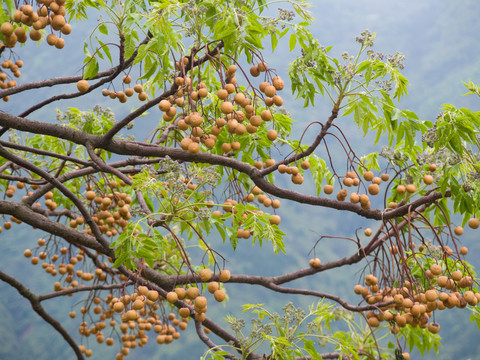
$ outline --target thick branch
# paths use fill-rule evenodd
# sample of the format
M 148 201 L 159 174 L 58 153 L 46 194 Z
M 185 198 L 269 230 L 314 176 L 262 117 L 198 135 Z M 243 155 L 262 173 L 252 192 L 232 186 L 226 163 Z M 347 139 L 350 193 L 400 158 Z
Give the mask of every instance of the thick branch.
M 18 219 L 31 226 L 47 232 L 50 234 L 61 237 L 71 244 L 75 245 L 79 244 L 94 250 L 104 253 L 105 249 L 96 241 L 94 237 L 73 229 L 55 221 L 51 220 L 36 212 L 28 206 L 22 203 L 4 200 L 0 200 L 0 213 L 5 214 L 12 215 Z

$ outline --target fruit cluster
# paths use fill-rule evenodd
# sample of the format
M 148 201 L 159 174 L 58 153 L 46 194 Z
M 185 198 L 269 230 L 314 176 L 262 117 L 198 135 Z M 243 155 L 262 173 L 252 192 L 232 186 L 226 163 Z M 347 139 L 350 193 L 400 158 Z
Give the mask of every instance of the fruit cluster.
M 110 97 L 112 99 L 118 99 L 120 103 L 125 103 L 129 97 L 133 96 L 136 93 L 138 93 L 138 98 L 141 102 L 147 100 L 148 96 L 144 90 L 142 84 L 135 84 L 133 88 L 128 87 L 122 91 L 121 90 L 116 92 L 110 90 L 106 88 L 102 90 L 102 95 L 106 97 Z M 131 83 L 132 79 L 130 75 L 125 75 L 122 80 L 123 84 L 128 85 Z M 79 91 L 84 92 L 88 90 L 88 86 L 83 86 L 83 88 L 77 85 L 79 89 Z M 87 80 L 80 80 L 85 82 Z
M 15 78 L 18 78 L 22 75 L 19 69 L 23 67 L 23 60 L 18 60 L 14 62 L 10 60 L 6 60 L 1 63 L 1 68 L 10 70 L 12 74 Z M 8 77 L 6 72 L 0 70 L 0 89 L 3 89 L 15 87 L 18 83 L 14 80 L 7 80 Z M 2 99 L 7 102 L 10 97 L 6 96 Z
M 133 199 L 124 192 L 121 193 L 114 190 L 126 184 L 122 181 L 118 182 L 114 180 L 111 180 L 108 185 L 112 192 L 108 194 L 96 193 L 91 186 L 87 186 L 86 198 L 90 203 L 92 210 L 92 217 L 94 221 L 98 226 L 101 232 L 109 237 L 114 236 L 123 231 L 127 226 L 127 221 L 131 218 L 130 205 Z M 80 217 L 70 221 L 70 227 L 76 228 L 78 226 L 83 224 L 83 218 Z M 88 226 L 83 232 L 90 234 L 92 234 L 91 230 Z
M 0 30 L 4 37 L 5 46 L 12 48 L 18 43 L 25 43 L 27 40 L 27 33 L 26 29 L 29 30 L 29 36 L 34 41 L 38 41 L 42 39 L 42 34 L 41 30 L 49 26 L 54 31 L 60 31 L 60 33 L 66 35 L 70 34 L 72 29 L 71 25 L 67 23 L 65 17 L 66 13 L 65 4 L 65 0 L 36 0 L 41 5 L 36 11 L 30 4 L 21 5 L 15 12 L 13 18 L 14 23 L 19 24 L 15 26 L 9 22 L 2 24 Z M 47 43 L 60 49 L 64 48 L 65 43 L 64 39 L 52 33 L 47 36 Z
M 447 275 L 442 275 L 445 271 L 440 264 L 435 264 L 425 271 L 427 276 L 430 280 L 430 287 L 423 289 L 406 280 L 402 287 L 396 288 L 387 287 L 380 289 L 377 278 L 372 273 L 365 277 L 365 286 L 357 285 L 353 288 L 355 293 L 362 296 L 367 303 L 373 305 L 379 305 L 380 311 L 376 312 L 371 311 L 366 314 L 368 323 L 371 327 L 376 327 L 384 320 L 395 326 L 391 331 L 397 331 L 396 326 L 401 328 L 407 325 L 426 328 L 433 333 L 437 333 L 440 329 L 440 325 L 435 322 L 428 323 L 435 310 L 442 310 L 455 307 L 462 308 L 468 305 L 475 306 L 480 302 L 480 294 L 467 289 L 472 287 L 473 283 L 472 277 L 464 274 L 459 270 L 453 271 Z
M 199 287 L 191 286 L 187 288 L 177 287 L 163 298 L 156 290 L 152 290 L 144 286 L 139 286 L 136 292 L 115 297 L 112 293 L 108 294 L 105 299 L 95 296 L 87 301 L 86 305 L 80 309 L 83 319 L 78 330 L 83 337 L 87 338 L 93 335 L 98 343 L 104 343 L 109 346 L 114 345 L 115 341 L 113 337 L 105 337 L 104 330 L 107 326 L 120 333 L 121 349 L 116 356 L 117 360 L 123 359 L 131 350 L 137 346 L 143 347 L 149 341 L 148 332 L 153 331 L 156 335 L 156 343 L 161 344 L 168 344 L 180 337 L 180 330 L 186 330 L 190 317 L 194 317 L 197 321 L 204 322 L 207 309 L 207 298 L 200 295 Z M 115 271 L 108 270 L 107 264 L 101 264 L 93 273 L 83 271 L 77 268 L 85 265 L 85 253 L 80 249 L 76 255 L 71 254 L 71 249 L 65 247 L 60 249 L 60 254 L 54 254 L 47 260 L 49 256 L 47 248 L 49 245 L 45 239 L 41 238 L 37 242 L 37 256 L 33 256 L 33 251 L 29 249 L 25 250 L 24 256 L 31 259 L 31 264 L 36 265 L 43 259 L 42 267 L 45 271 L 53 276 L 60 275 L 61 279 L 53 284 L 54 291 L 61 291 L 86 286 L 82 282 L 104 283 L 115 277 L 122 282 L 128 281 L 126 276 Z M 221 283 L 212 280 L 214 273 L 206 268 L 199 271 L 197 275 L 202 282 L 207 283 L 207 289 L 219 303 L 225 300 L 226 295 L 220 284 L 229 281 L 231 275 L 228 270 L 221 270 L 218 274 L 218 279 Z M 178 310 L 179 318 L 173 312 L 164 317 L 164 306 L 170 306 L 179 300 L 183 300 L 188 307 L 180 307 Z M 89 326 L 85 319 L 87 313 L 98 315 L 98 319 Z M 80 349 L 88 357 L 92 356 L 92 351 L 81 344 Z M 77 316 L 76 311 L 71 311 L 69 315 L 72 319 Z M 102 265 L 107 271 L 102 270 Z M 56 266 L 57 261 L 61 262 Z M 116 319 L 119 314 L 120 318 Z

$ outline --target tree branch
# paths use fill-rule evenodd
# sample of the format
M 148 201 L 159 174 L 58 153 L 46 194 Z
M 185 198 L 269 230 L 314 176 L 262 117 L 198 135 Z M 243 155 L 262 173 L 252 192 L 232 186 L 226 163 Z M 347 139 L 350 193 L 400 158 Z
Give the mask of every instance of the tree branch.
M 30 302 L 32 307 L 34 311 L 48 323 L 58 332 L 59 332 L 75 353 L 78 360 L 83 360 L 84 358 L 77 344 L 70 335 L 62 326 L 62 325 L 49 314 L 47 313 L 41 305 L 39 296 L 30 291 L 27 287 L 17 280 L 11 276 L 7 274 L 0 270 L 0 280 L 4 281 L 13 287 L 25 298 Z

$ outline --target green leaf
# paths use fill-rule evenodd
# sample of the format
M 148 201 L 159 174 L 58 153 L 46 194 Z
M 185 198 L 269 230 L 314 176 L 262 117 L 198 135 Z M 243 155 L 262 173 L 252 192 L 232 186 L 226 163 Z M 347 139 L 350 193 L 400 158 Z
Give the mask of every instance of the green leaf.
M 105 23 L 101 24 L 98 28 L 99 32 L 105 35 L 108 35 L 108 29 Z
M 91 57 L 91 58 L 86 61 L 88 61 L 87 64 L 84 69 L 84 79 L 91 79 L 97 75 L 99 70 L 99 66 L 97 61 L 95 57 Z
M 16 8 L 14 0 L 4 0 L 8 10 L 9 14 L 10 17 L 13 18 Z
M 296 45 L 297 41 L 297 37 L 295 33 L 292 33 L 289 40 L 289 50 L 290 52 L 293 51 Z

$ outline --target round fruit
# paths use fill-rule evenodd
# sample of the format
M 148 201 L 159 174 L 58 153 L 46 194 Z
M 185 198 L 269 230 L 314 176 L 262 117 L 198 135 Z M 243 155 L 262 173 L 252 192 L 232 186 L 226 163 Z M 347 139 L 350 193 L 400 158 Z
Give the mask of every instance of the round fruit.
M 276 130 L 272 129 L 267 132 L 267 137 L 270 141 L 274 141 L 277 138 L 278 134 Z
M 160 110 L 165 112 L 169 110 L 171 107 L 171 105 L 169 101 L 164 99 L 160 101 L 159 105 L 158 105 Z
M 321 266 L 321 262 L 319 258 L 314 258 L 309 261 L 309 265 L 312 267 L 317 268 Z
M 406 191 L 410 193 L 414 193 L 416 190 L 416 188 L 414 184 L 408 184 L 406 187 Z
M 284 88 L 284 83 L 282 79 L 278 76 L 277 76 L 272 79 L 273 87 L 274 85 L 275 89 L 280 91 L 281 90 Z
M 406 190 L 405 186 L 402 185 L 398 185 L 396 189 L 397 193 L 399 194 L 403 194 L 407 191 Z
M 53 34 L 49 34 L 47 37 L 47 43 L 52 46 L 54 46 L 56 43 L 58 39 L 57 35 Z
M 207 299 L 203 296 L 198 296 L 195 300 L 195 306 L 200 309 L 205 309 L 207 305 Z
M 310 168 L 310 163 L 306 160 L 304 161 L 302 161 L 301 165 L 302 169 L 306 170 Z
M 201 270 L 200 269 L 199 275 L 200 279 L 204 282 L 206 282 L 211 279 L 212 275 L 212 271 L 210 269 L 206 268 Z
M 388 174 L 385 173 L 381 175 L 381 180 L 384 181 L 388 181 L 390 177 Z
M 458 236 L 459 236 L 463 234 L 463 228 L 461 226 L 457 226 L 456 228 L 455 226 L 454 233 Z
M 192 154 L 196 154 L 200 151 L 200 147 L 198 143 L 194 142 L 191 142 L 188 146 L 188 151 Z
M 430 172 L 431 171 L 432 172 L 436 171 L 436 164 L 430 164 L 428 168 Z
M 216 301 L 221 302 L 225 300 L 226 295 L 224 290 L 223 289 L 219 289 L 214 292 L 214 297 Z
M 324 186 L 324 190 L 325 194 L 332 194 L 334 189 L 332 185 L 327 184 L 327 185 Z
M 64 35 L 68 35 L 70 34 L 72 30 L 72 26 L 70 24 L 66 23 L 61 29 L 61 31 Z
M 7 36 L 11 35 L 14 31 L 13 25 L 11 23 L 7 22 L 6 22 L 2 24 L 0 28 L 0 32 L 5 36 Z
M 269 97 L 273 97 L 276 93 L 276 90 L 274 86 L 272 85 L 270 85 L 265 87 L 265 92 L 264 90 L 265 95 Z M 273 103 L 273 100 L 272 101 Z
M 226 282 L 230 280 L 231 275 L 229 270 L 221 270 L 218 276 L 220 281 L 222 282 Z
M 380 190 L 378 184 L 371 184 L 368 186 L 368 190 L 371 195 L 376 195 L 378 194 Z
M 431 333 L 435 334 L 439 332 L 440 330 L 440 326 L 439 324 L 434 322 L 435 323 L 429 323 L 428 325 L 428 329 Z
M 431 270 L 432 274 L 436 275 L 440 275 L 442 272 L 442 267 L 440 266 L 441 265 L 435 264 L 430 267 L 430 272 Z
M 81 80 L 77 82 L 77 89 L 82 93 L 84 93 L 88 91 L 89 87 L 88 81 L 86 80 Z
M 173 304 L 174 303 L 178 300 L 178 296 L 176 292 L 172 291 L 170 292 L 168 292 L 166 297 L 167 301 Z
M 365 237 L 366 236 L 368 237 L 371 236 L 373 232 L 372 229 L 368 228 L 364 230 Z
M 431 185 L 433 182 L 434 181 L 433 176 L 426 174 L 428 175 L 424 175 L 423 180 L 426 185 Z
M 261 62 L 256 66 L 258 66 L 258 70 L 261 72 L 265 72 L 266 71 L 268 67 L 267 68 L 267 63 L 265 62 Z
M 219 289 L 219 283 L 214 281 L 211 281 L 213 282 L 208 283 L 207 288 L 209 292 L 213 294 L 213 293 Z
M 188 297 L 188 298 L 192 300 L 199 296 L 199 289 L 196 287 L 189 287 L 186 292 L 186 294 Z
M 233 111 L 233 105 L 232 103 L 228 101 L 223 101 L 221 105 L 221 109 L 222 113 L 227 114 L 232 113 Z
M 272 114 L 270 110 L 263 110 L 261 113 L 261 119 L 265 121 L 268 121 L 272 119 Z M 253 123 L 252 125 L 254 125 Z
M 468 226 L 473 229 L 477 229 L 478 228 L 480 224 L 480 220 L 476 218 L 472 218 L 468 220 Z
M 369 171 L 368 171 L 364 173 L 363 176 L 366 181 L 371 181 L 374 177 L 374 176 L 373 172 Z

